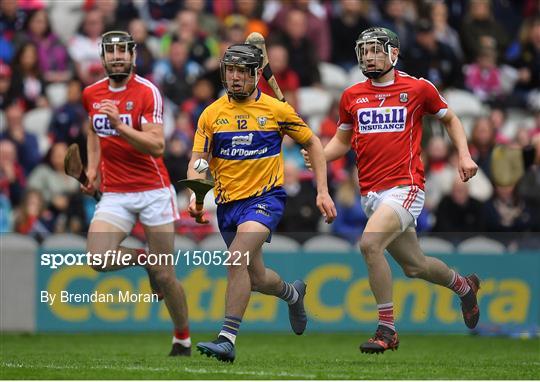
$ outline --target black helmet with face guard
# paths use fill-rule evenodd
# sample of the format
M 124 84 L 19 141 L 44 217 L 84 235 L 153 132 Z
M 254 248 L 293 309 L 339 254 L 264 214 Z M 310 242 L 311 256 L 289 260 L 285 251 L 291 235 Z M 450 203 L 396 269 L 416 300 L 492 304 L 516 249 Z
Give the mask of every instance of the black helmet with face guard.
M 263 67 L 263 55 L 262 50 L 255 46 L 250 44 L 235 44 L 227 48 L 220 63 L 220 67 L 222 83 L 228 95 L 234 99 L 241 100 L 250 96 L 256 88 L 259 79 L 257 70 Z M 250 79 L 245 78 L 241 90 L 235 91 L 230 84 L 227 83 L 226 72 L 228 67 L 235 71 L 235 68 L 248 72 Z
M 109 31 L 102 35 L 101 42 L 99 46 L 101 58 L 108 77 L 115 81 L 121 81 L 127 77 L 132 72 L 135 65 L 135 52 L 136 44 L 132 37 L 129 33 L 122 31 Z M 112 65 L 124 65 L 124 70 L 120 72 L 114 70 Z M 108 55 L 105 53 L 112 53 L 112 57 Z

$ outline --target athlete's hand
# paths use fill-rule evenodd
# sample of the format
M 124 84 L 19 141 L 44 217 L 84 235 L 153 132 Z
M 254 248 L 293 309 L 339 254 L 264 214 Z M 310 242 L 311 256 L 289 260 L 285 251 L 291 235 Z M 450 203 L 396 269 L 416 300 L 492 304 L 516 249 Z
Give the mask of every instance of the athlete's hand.
M 311 171 L 312 169 L 312 167 L 308 153 L 305 149 L 301 149 L 301 153 L 303 157 L 305 166 Z
M 334 203 L 327 191 L 323 193 L 318 193 L 316 201 L 316 204 L 325 219 L 326 223 L 330 224 L 336 219 L 337 213 Z
M 96 183 L 97 177 L 97 172 L 90 170 L 87 173 L 88 183 L 85 185 L 81 184 L 80 189 L 81 187 L 81 191 L 91 196 L 93 196 L 95 193 L 97 189 Z
M 111 127 L 112 127 L 116 129 L 121 123 L 121 122 L 118 109 L 114 102 L 110 100 L 105 100 L 101 101 L 101 107 L 99 110 L 100 113 L 102 113 L 106 114 L 109 120 Z
M 195 218 L 196 222 L 200 224 L 208 224 L 209 222 L 208 220 L 204 218 L 204 214 L 205 212 L 204 208 L 199 210 L 198 210 L 196 206 L 195 198 L 191 198 L 188 208 L 188 213 L 189 213 L 191 217 Z
M 462 181 L 466 182 L 474 176 L 476 175 L 478 169 L 478 165 L 473 161 L 470 155 L 459 156 L 459 174 Z

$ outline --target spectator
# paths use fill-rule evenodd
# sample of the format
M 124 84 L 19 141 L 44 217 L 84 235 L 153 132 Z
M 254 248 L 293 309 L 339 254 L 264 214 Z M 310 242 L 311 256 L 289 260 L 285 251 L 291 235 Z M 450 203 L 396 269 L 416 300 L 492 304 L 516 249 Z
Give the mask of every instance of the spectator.
M 81 103 L 82 87 L 81 83 L 76 79 L 71 79 L 67 85 L 67 99 L 66 103 L 54 111 L 49 128 L 49 132 L 50 136 L 54 142 L 64 142 L 68 145 L 75 143 L 79 145 L 81 152 L 81 157 L 86 159 L 86 137 L 84 131 L 85 124 L 88 118 L 85 110 Z
M 24 26 L 24 22 L 26 15 L 24 11 L 17 6 L 17 0 L 4 0 L 0 2 L 0 36 L 8 42 L 12 42 L 17 32 L 22 31 Z
M 287 207 L 278 226 L 278 230 L 284 234 L 293 238 L 298 241 L 302 242 L 314 236 L 318 229 L 319 217 L 319 213 L 314 201 L 316 198 L 316 193 L 311 181 L 301 181 L 300 176 L 300 171 L 296 164 L 285 161 L 284 168 L 284 183 L 283 187 L 287 194 Z
M 457 176 L 455 176 L 451 191 L 451 194 L 443 197 L 436 211 L 436 223 L 433 229 L 436 232 L 483 232 L 485 229 L 485 223 L 483 215 L 483 207 L 482 203 L 469 196 L 469 189 L 465 183 Z
M 475 62 L 467 66 L 465 70 L 465 82 L 466 88 L 476 95 L 481 101 L 494 103 L 501 100 L 503 96 L 503 90 L 501 78 L 501 71 L 497 64 L 496 49 L 486 47 L 479 52 Z
M 0 234 L 12 232 L 12 207 L 9 199 L 4 193 L 0 193 Z
M 287 102 L 296 108 L 297 104 L 297 92 L 300 84 L 298 75 L 289 67 L 289 61 L 288 52 L 284 45 L 275 44 L 268 46 L 268 58 L 271 63 L 272 70 L 279 86 Z M 261 78 L 259 82 L 259 88 L 265 93 L 271 96 L 276 97 L 265 78 Z
M 51 212 L 46 209 L 43 198 L 39 190 L 29 189 L 25 193 L 21 204 L 15 214 L 15 232 L 33 237 L 40 243 L 52 232 L 54 225 L 54 220 Z
M 12 85 L 12 71 L 10 67 L 2 61 L 0 61 L 0 109 L 4 110 L 8 105 L 10 103 L 15 99 L 15 90 Z
M 425 206 L 430 210 L 435 211 L 440 202 L 443 197 L 450 194 L 452 189 L 454 180 L 458 171 L 459 158 L 455 149 L 448 153 L 448 147 L 445 140 L 441 137 L 433 137 L 429 142 L 427 148 L 427 161 L 428 165 L 426 175 L 426 187 L 429 191 L 426 196 Z M 492 196 L 493 190 L 490 180 L 480 167 L 476 175 L 466 183 L 470 197 L 481 202 L 485 202 Z
M 104 33 L 105 27 L 103 14 L 96 8 L 85 13 L 83 21 L 78 33 L 70 41 L 68 47 L 69 53 L 75 64 L 76 73 L 78 78 L 80 78 L 84 86 L 91 84 L 105 75 L 101 62 L 99 51 L 100 36 Z
M 29 187 L 38 188 L 42 193 L 47 204 L 48 209 L 53 214 L 54 226 L 53 232 L 58 233 L 64 232 L 81 233 L 87 229 L 87 221 L 85 204 L 92 205 L 92 202 L 85 203 L 84 198 L 91 198 L 82 195 L 79 191 L 79 185 L 77 181 L 72 178 L 65 175 L 63 162 L 67 148 L 66 143 L 58 142 L 53 144 L 45 158 L 44 163 L 38 166 L 30 175 L 28 182 Z
M 349 241 L 352 245 L 356 245 L 364 229 L 368 219 L 363 210 L 361 204 L 361 198 L 358 186 L 357 176 L 355 171 L 351 171 L 350 175 L 347 180 L 340 185 L 337 191 L 335 200 L 336 200 L 337 217 L 332 226 L 332 233 L 341 237 Z
M 366 17 L 368 2 L 361 1 L 339 0 L 340 10 L 333 16 L 330 23 L 331 27 L 332 62 L 342 67 L 347 71 L 358 64 L 355 52 L 351 48 L 355 46 L 359 33 L 371 26 Z
M 235 8 L 237 13 L 243 16 L 247 19 L 246 32 L 247 36 L 248 35 L 253 32 L 261 33 L 265 37 L 267 37 L 269 33 L 268 25 L 263 21 L 261 19 L 262 14 L 263 2 L 256 0 L 235 0 Z
M 152 41 L 152 37 L 148 36 L 148 32 L 145 23 L 140 19 L 134 19 L 129 23 L 128 30 L 136 44 L 136 60 L 135 64 L 136 74 L 137 74 L 143 77 L 151 79 L 153 69 L 155 60 L 152 52 L 147 44 L 147 41 Z
M 384 2 L 383 18 L 379 24 L 383 27 L 387 28 L 395 32 L 399 36 L 400 46 L 400 51 L 407 55 L 409 47 L 414 43 L 414 28 L 410 21 L 406 19 L 406 2 L 403 0 L 388 0 Z
M 163 36 L 166 32 L 169 24 L 175 17 L 180 10 L 183 3 L 177 0 L 147 0 L 139 6 L 140 15 L 150 31 L 155 35 L 159 37 Z
M 445 44 L 450 47 L 459 61 L 463 61 L 463 52 L 458 32 L 448 24 L 448 7 L 443 0 L 436 0 L 431 4 L 430 15 L 434 27 L 435 37 L 437 41 Z
M 27 42 L 21 46 L 16 55 L 12 64 L 12 84 L 16 97 L 20 97 L 24 103 L 25 110 L 32 109 L 38 107 L 47 107 L 48 103 L 44 95 L 45 86 L 40 73 L 36 46 L 32 42 Z
M 225 40 L 229 42 L 231 45 L 236 44 L 240 44 L 245 42 L 247 36 L 246 29 L 248 20 L 244 16 L 236 14 L 234 14 L 226 17 L 223 23 L 224 35 Z
M 524 148 L 524 149 L 530 153 L 531 159 L 524 161 L 525 173 L 518 183 L 517 188 L 518 198 L 525 201 L 530 207 L 533 212 L 534 226 L 534 230 L 536 231 L 540 230 L 540 134 L 533 139 L 533 146 Z
M 321 5 L 316 2 L 309 0 L 292 0 L 290 4 L 284 3 L 271 23 L 272 28 L 289 33 L 291 28 L 289 15 L 294 11 L 300 12 L 304 15 L 306 26 L 305 36 L 313 45 L 315 49 L 315 59 L 318 61 L 330 61 L 332 49 L 331 47 L 330 26 L 325 9 Z M 356 32 L 356 36 L 359 32 L 359 31 Z
M 482 171 L 491 179 L 491 156 L 495 143 L 495 131 L 488 117 L 478 117 L 475 121 L 472 129 L 470 147 L 472 157 Z
M 197 126 L 199 118 L 203 110 L 213 102 L 215 98 L 213 98 L 215 91 L 213 84 L 207 77 L 198 77 L 192 87 L 193 96 L 182 103 L 180 106 L 181 111 L 185 112 L 189 115 L 193 126 Z
M 7 129 L 4 133 L 0 134 L 0 139 L 8 139 L 15 145 L 17 153 L 18 162 L 23 168 L 26 177 L 39 162 L 41 158 L 39 151 L 38 142 L 36 136 L 25 131 L 23 125 L 23 116 L 24 111 L 18 102 L 14 102 L 6 108 L 6 119 Z
M 191 154 L 190 152 L 191 142 L 187 141 L 180 131 L 175 131 L 168 141 L 166 146 L 167 148 L 164 159 L 164 163 L 170 175 L 171 181 L 177 192 L 181 191 L 186 188 L 177 182 L 179 180 L 187 178 L 187 170 Z
M 495 140 L 497 144 L 506 144 L 510 143 L 510 139 L 504 134 L 504 130 L 506 126 L 507 120 L 507 112 L 504 108 L 496 106 L 490 110 L 489 119 L 495 130 Z
M 488 46 L 494 47 L 497 53 L 496 58 L 503 57 L 506 48 L 509 42 L 507 34 L 503 28 L 494 18 L 491 11 L 491 5 L 490 0 L 471 0 L 468 13 L 465 18 L 460 33 L 463 48 L 467 61 L 471 62 L 479 56 L 481 48 Z
M 218 34 L 220 24 L 218 20 L 214 14 L 205 11 L 206 0 L 184 0 L 184 8 L 191 11 L 195 12 L 197 16 L 197 23 L 199 26 L 201 32 L 207 36 L 212 36 L 214 39 Z
M 289 54 L 289 60 L 290 66 L 296 73 L 300 80 L 300 86 L 304 87 L 318 85 L 320 82 L 320 75 L 318 67 L 319 62 L 313 42 L 307 36 L 308 20 L 305 12 L 297 9 L 293 9 L 286 15 L 287 19 L 284 32 L 271 37 L 271 42 L 279 42 L 286 47 Z
M 195 62 L 189 59 L 189 47 L 186 41 L 173 41 L 170 47 L 169 60 L 162 60 L 156 64 L 154 71 L 154 79 L 161 87 L 165 96 L 175 104 L 180 105 L 191 96 L 191 88 L 195 81 L 202 71 L 201 66 Z
M 415 40 L 406 54 L 404 61 L 405 70 L 411 75 L 424 78 L 430 81 L 439 89 L 444 89 L 450 87 L 462 87 L 461 65 L 451 48 L 445 44 L 437 41 L 432 23 L 427 19 L 421 19 L 416 26 L 416 33 Z
M 185 9 L 178 13 L 172 26 L 172 32 L 162 37 L 161 46 L 163 55 L 168 55 L 170 47 L 173 41 L 178 40 L 187 44 L 189 55 L 189 59 L 196 62 L 202 67 L 209 69 L 213 68 L 216 64 L 214 57 L 217 57 L 218 49 L 218 42 L 213 38 L 207 36 L 200 30 L 197 19 L 198 15 L 193 10 Z
M 533 218 L 532 212 L 530 208 L 524 200 L 520 199 L 515 186 L 496 186 L 493 198 L 486 203 L 484 211 L 486 222 L 487 231 L 492 232 L 506 232 L 510 233 L 521 232 L 527 232 L 532 228 Z
M 69 57 L 66 49 L 56 35 L 52 32 L 49 19 L 45 9 L 40 9 L 30 13 L 25 24 L 26 38 L 36 45 L 40 72 L 46 82 L 60 82 L 67 81 L 71 75 L 71 71 L 69 65 Z
M 17 154 L 15 145 L 10 141 L 3 138 L 0 142 L 0 193 L 9 199 L 11 206 L 15 207 L 19 204 L 21 196 L 26 185 L 26 180 L 23 169 L 17 161 Z
M 518 101 L 519 107 L 525 107 L 529 101 L 529 98 L 535 96 L 540 99 L 540 94 L 538 90 L 540 87 L 540 16 L 527 20 L 524 25 L 524 31 L 525 37 L 521 47 L 521 53 L 518 58 L 513 64 L 518 71 L 518 80 L 513 95 Z M 533 99 L 530 103 L 540 105 L 540 100 L 535 103 Z

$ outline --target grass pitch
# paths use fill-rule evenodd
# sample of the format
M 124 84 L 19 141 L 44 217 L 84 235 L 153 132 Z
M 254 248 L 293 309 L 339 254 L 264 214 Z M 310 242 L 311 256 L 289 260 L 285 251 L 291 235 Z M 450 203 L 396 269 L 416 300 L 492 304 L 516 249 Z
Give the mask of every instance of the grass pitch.
M 329 334 L 311 333 L 298 337 L 292 334 L 256 334 L 243 332 L 237 340 L 237 357 L 234 364 L 226 364 L 199 354 L 195 349 L 191 358 L 174 358 L 165 356 L 170 349 L 170 335 L 166 333 L 137 333 L 41 334 L 35 335 L 2 333 L 0 339 L 0 378 L 5 379 L 253 379 L 540 379 L 540 339 L 529 340 L 477 337 L 461 335 L 401 335 L 399 350 L 381 355 L 360 354 L 358 344 L 367 339 L 369 334 L 353 333 L 341 333 Z M 213 339 L 213 334 L 195 334 L 192 338 L 194 343 Z

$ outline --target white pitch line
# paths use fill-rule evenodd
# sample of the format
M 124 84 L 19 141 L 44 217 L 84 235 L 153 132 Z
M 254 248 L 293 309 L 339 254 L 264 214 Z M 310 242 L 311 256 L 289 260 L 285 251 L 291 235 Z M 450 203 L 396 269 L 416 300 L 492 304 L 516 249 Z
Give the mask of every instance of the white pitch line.
M 218 370 L 210 370 L 202 368 L 193 368 L 187 367 L 175 369 L 155 367 L 133 366 L 117 366 L 105 365 L 98 367 L 99 366 L 84 367 L 85 369 L 102 370 L 125 370 L 134 371 L 179 372 L 207 374 L 225 374 L 246 375 L 272 377 L 293 377 L 301 379 L 313 379 L 317 377 L 313 374 L 299 374 L 284 372 L 275 373 L 262 371 Z M 3 367 L 10 368 L 48 369 L 59 370 L 64 370 L 68 369 L 73 370 L 81 368 L 71 365 L 26 365 L 22 363 L 12 363 L 8 362 L 2 364 Z

